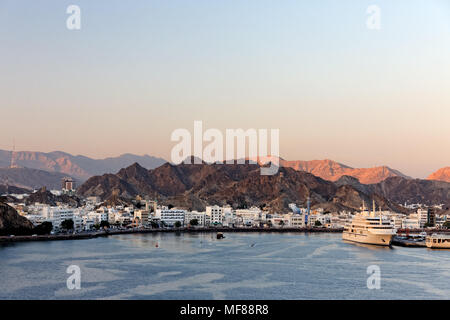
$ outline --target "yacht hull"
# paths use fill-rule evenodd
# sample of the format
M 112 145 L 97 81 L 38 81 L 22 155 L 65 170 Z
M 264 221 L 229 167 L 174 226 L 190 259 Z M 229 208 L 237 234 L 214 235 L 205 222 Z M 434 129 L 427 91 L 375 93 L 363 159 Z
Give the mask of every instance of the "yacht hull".
M 343 240 L 359 243 L 377 245 L 386 246 L 390 246 L 392 241 L 393 235 L 389 234 L 384 235 L 374 234 L 358 234 L 345 231 L 343 233 Z

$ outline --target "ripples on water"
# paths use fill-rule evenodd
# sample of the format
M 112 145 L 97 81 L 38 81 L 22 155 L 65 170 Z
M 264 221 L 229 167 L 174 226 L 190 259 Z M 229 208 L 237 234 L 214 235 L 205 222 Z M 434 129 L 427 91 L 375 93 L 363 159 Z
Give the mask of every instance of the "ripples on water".
M 263 233 L 227 233 L 224 240 L 216 240 L 214 234 L 139 234 L 121 235 L 85 240 L 0 244 L 0 299 L 7 299 L 450 299 L 450 251 L 444 251 L 419 248 L 388 248 L 346 243 L 341 240 L 341 234 Z M 81 290 L 69 290 L 66 286 L 67 275 L 66 268 L 70 265 L 78 265 L 81 269 Z M 369 265 L 378 265 L 381 269 L 381 290 L 368 290 L 366 283 L 368 276 L 366 270 Z

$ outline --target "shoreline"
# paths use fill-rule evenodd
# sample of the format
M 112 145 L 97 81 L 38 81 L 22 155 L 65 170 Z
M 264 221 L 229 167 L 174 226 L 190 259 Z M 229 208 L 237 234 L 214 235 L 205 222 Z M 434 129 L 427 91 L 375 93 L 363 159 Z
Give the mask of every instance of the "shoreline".
M 37 241 L 75 240 L 91 239 L 101 237 L 106 237 L 111 235 L 128 234 L 157 233 L 213 233 L 220 232 L 224 233 L 239 232 L 256 232 L 279 233 L 295 232 L 296 233 L 343 233 L 343 228 L 336 229 L 316 228 L 180 228 L 178 229 L 155 229 L 133 230 L 117 230 L 101 231 L 89 233 L 70 234 L 50 235 L 42 235 L 32 236 L 30 235 L 9 237 L 11 236 L 0 236 L 0 243 L 18 242 Z

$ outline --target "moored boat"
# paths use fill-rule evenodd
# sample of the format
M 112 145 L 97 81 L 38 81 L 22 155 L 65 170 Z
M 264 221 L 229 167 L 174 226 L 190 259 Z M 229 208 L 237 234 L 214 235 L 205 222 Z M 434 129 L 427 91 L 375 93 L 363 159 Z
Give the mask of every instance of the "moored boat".
M 367 211 L 363 203 L 363 210 L 354 217 L 350 223 L 345 226 L 343 233 L 343 240 L 366 244 L 389 246 L 391 245 L 392 239 L 395 234 L 394 228 L 389 219 L 384 218 L 381 213 L 377 216 L 375 212 L 375 203 L 374 203 L 372 212 Z
M 436 249 L 434 248 L 441 249 L 450 249 L 450 235 L 440 234 L 432 234 L 431 236 L 427 236 L 426 239 L 426 246 L 429 248 Z

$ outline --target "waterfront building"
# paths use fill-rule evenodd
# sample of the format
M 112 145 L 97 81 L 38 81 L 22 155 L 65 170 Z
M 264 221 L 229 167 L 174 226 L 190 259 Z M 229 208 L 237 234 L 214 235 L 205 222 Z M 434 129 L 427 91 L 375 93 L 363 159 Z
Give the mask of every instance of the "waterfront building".
M 93 220 L 94 222 L 94 224 L 99 224 L 103 221 L 109 221 L 108 212 L 104 210 L 99 209 L 101 210 L 89 212 L 87 215 L 88 219 Z
M 89 230 L 93 229 L 93 228 L 96 223 L 94 219 L 89 218 L 89 217 L 90 216 L 86 215 L 82 217 L 83 222 L 83 228 L 85 231 L 89 231 Z
M 406 218 L 402 215 L 391 215 L 390 219 L 392 224 L 393 225 L 395 230 L 401 229 L 402 228 L 403 220 Z
M 272 214 L 267 217 L 267 222 L 274 227 L 278 227 L 280 228 L 284 227 L 288 227 L 290 223 L 290 219 L 289 215 L 285 214 Z
M 252 207 L 248 209 L 237 209 L 236 212 L 236 217 L 240 217 L 244 226 L 259 226 L 261 222 L 266 220 L 265 217 L 266 213 L 263 213 L 260 208 L 254 207 Z
M 161 221 L 164 225 L 173 227 L 174 226 L 176 222 L 181 222 L 179 223 L 183 226 L 185 222 L 185 218 L 186 210 L 176 209 L 157 209 L 156 212 L 155 217 L 156 219 Z
M 190 212 L 186 212 L 185 215 L 184 225 L 186 225 L 186 226 L 191 223 L 189 222 L 195 219 L 198 221 L 198 226 L 201 227 L 207 226 L 206 225 L 206 212 L 203 212 L 194 211 Z
M 412 215 L 411 216 L 407 218 L 403 219 L 402 224 L 402 228 L 405 229 L 420 229 L 420 222 L 416 215 L 416 217 L 411 217 Z
M 289 226 L 295 228 L 303 228 L 305 225 L 305 218 L 303 214 L 289 214 Z
M 149 223 L 149 211 L 145 210 L 135 210 L 134 213 L 134 218 L 137 219 L 138 219 L 139 223 L 140 224 L 144 226 L 148 225 Z
M 43 207 L 42 214 L 43 218 L 47 221 L 52 222 L 53 228 L 54 231 L 58 231 L 61 227 L 61 223 L 65 220 L 69 220 L 69 219 L 73 220 L 74 216 L 74 209 L 61 207 L 53 207 L 45 206 L 47 207 Z
M 230 206 L 228 209 L 228 207 L 224 209 L 223 226 L 231 227 L 235 227 L 237 224 L 237 222 L 236 211 L 232 210 L 232 209 Z
M 213 206 L 207 206 L 206 209 L 206 216 L 207 214 L 210 218 L 210 224 L 213 225 L 222 225 L 223 223 L 223 216 L 224 218 L 223 212 L 223 208 L 219 206 L 215 205 Z
M 426 209 L 419 208 L 417 211 L 417 220 L 418 218 L 420 228 L 424 228 L 424 227 L 428 222 L 428 210 Z

